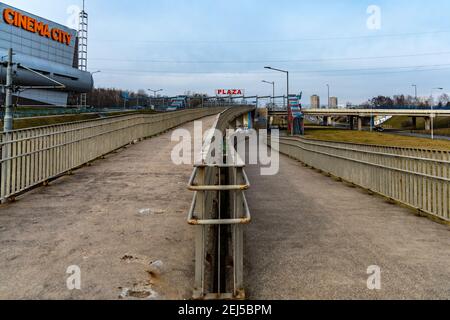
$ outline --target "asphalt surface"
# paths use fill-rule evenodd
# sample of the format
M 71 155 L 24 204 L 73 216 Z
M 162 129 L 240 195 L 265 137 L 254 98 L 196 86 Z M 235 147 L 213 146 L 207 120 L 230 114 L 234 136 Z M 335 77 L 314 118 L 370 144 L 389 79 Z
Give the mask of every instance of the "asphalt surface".
M 423 138 L 427 138 L 431 139 L 431 138 L 430 134 L 425 134 L 409 132 L 401 131 L 390 131 L 389 133 L 401 135 L 406 136 L 416 137 Z M 435 135 L 434 138 L 437 140 L 450 140 L 450 136 Z
M 305 167 L 296 161 L 282 155 L 280 173 L 275 176 L 261 176 L 258 167 L 247 168 L 252 187 L 247 193 L 253 220 L 246 230 L 245 254 L 247 295 L 252 299 L 450 299 L 450 228 L 414 215 L 412 211 L 386 202 L 383 198 L 372 196 L 357 188 L 352 188 Z M 373 265 L 379 266 L 381 270 L 381 290 L 370 291 L 367 286 L 367 268 Z
M 94 162 L 93 166 L 77 170 L 73 176 L 66 176 L 53 182 L 49 187 L 41 187 L 27 194 L 17 202 L 0 206 L 0 299 L 118 299 L 121 295 L 126 299 L 191 299 L 194 279 L 194 233 L 192 227 L 187 224 L 186 219 L 193 193 L 187 190 L 187 183 L 193 169 L 191 165 L 173 166 L 170 155 L 174 144 L 170 142 L 171 132 L 139 143 Z M 65 274 L 69 266 L 79 266 L 81 273 L 81 290 L 68 290 L 67 280 L 71 274 Z M 215 117 L 203 119 L 204 127 L 212 127 Z M 163 265 L 162 270 L 152 267 L 151 263 L 160 260 Z M 193 132 L 193 122 L 183 127 Z

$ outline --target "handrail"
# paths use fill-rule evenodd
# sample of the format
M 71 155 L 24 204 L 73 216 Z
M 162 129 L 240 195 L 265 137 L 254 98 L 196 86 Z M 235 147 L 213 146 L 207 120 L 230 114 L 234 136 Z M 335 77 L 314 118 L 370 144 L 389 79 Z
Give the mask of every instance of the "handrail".
M 204 108 L 202 109 L 193 109 L 170 113 L 121 115 L 101 119 L 87 120 L 17 130 L 0 134 L 0 148 L 1 152 L 0 167 L 0 202 L 5 202 L 33 188 L 58 177 L 96 159 L 136 141 L 159 134 L 182 124 L 207 116 L 214 115 L 224 108 Z
M 194 197 L 190 209 L 188 217 L 188 224 L 193 225 L 223 225 L 244 224 L 248 224 L 252 221 L 251 214 L 249 208 L 248 203 L 245 196 L 243 198 L 245 213 L 245 217 L 236 219 L 198 219 L 194 217 L 195 206 L 197 199 L 197 192 L 195 192 Z
M 450 182 L 450 179 L 442 177 L 425 174 L 397 168 L 382 165 L 366 161 L 345 157 L 330 153 L 315 150 L 292 144 L 286 143 L 281 140 L 280 143 L 297 147 L 305 151 L 308 151 L 332 157 L 350 161 L 352 162 L 364 164 L 384 169 L 387 169 L 392 171 L 396 171 L 401 173 L 405 173 L 431 179 L 439 180 L 445 182 Z M 355 151 L 353 150 L 347 150 L 350 151 Z M 423 160 L 422 158 L 418 160 Z
M 329 145 L 328 142 L 329 141 L 313 140 L 317 142 L 312 143 L 310 139 L 293 138 L 283 138 L 283 140 L 300 141 L 305 144 L 318 146 L 318 145 L 338 150 L 352 151 L 355 152 L 375 155 L 379 155 L 388 157 L 405 159 L 414 160 L 426 161 L 444 164 L 450 164 L 450 160 L 445 160 L 430 158 L 425 158 L 416 156 L 416 157 L 412 156 L 404 155 L 389 153 L 379 152 L 366 150 L 362 150 L 354 148 L 349 148 L 333 145 Z
M 279 151 L 306 164 L 321 171 L 388 198 L 403 205 L 407 206 L 439 221 L 450 222 L 450 162 L 444 159 L 424 158 L 423 151 L 416 152 L 416 157 L 413 152 L 406 155 L 381 152 L 354 147 L 349 144 L 341 145 L 337 143 L 330 143 L 299 138 L 280 138 Z M 450 158 L 450 154 L 444 154 L 445 158 Z
M 243 175 L 245 184 L 237 185 L 230 185 L 210 186 L 202 185 L 200 186 L 195 184 L 194 182 L 200 167 L 205 168 L 203 167 L 226 168 L 230 168 L 230 165 L 215 165 L 211 166 L 196 166 L 190 178 L 188 185 L 188 190 L 193 191 L 221 191 L 244 190 L 248 190 L 251 186 L 247 175 L 243 169 Z M 244 167 L 242 166 L 233 166 L 236 167 Z

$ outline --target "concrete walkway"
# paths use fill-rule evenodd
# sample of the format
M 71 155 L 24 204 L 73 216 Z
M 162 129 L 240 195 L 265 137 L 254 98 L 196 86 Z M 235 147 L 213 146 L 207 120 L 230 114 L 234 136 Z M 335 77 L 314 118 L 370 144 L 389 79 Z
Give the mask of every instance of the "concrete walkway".
M 407 209 L 390 204 L 380 197 L 370 195 L 359 189 L 350 187 L 304 167 L 299 163 L 282 155 L 280 172 L 277 176 L 266 177 L 260 176 L 258 168 L 252 167 L 247 169 L 252 186 L 247 195 L 254 221 L 246 228 L 246 285 L 250 299 L 450 299 L 450 227 L 435 223 L 425 218 L 416 217 Z M 382 272 L 381 279 L 382 288 L 379 292 L 367 290 L 367 268 L 373 265 L 379 266 Z
M 151 297 L 162 299 L 186 299 L 191 297 L 194 273 L 194 231 L 186 222 L 187 214 L 193 194 L 187 190 L 187 183 L 193 168 L 189 165 L 176 167 L 172 164 L 170 156 L 174 143 L 169 142 L 172 134 L 168 133 L 142 142 L 96 162 L 91 166 L 76 171 L 74 176 L 66 176 L 52 183 L 49 187 L 37 189 L 16 202 L 0 207 L 0 299 L 117 299 L 122 292 L 136 298 Z M 69 291 L 66 284 L 68 267 L 74 265 L 81 268 L 81 290 Z M 158 276 L 148 265 L 154 260 L 160 260 L 164 263 L 163 274 Z M 211 127 L 216 117 L 210 117 L 203 120 L 203 127 Z M 193 123 L 183 126 L 193 132 Z

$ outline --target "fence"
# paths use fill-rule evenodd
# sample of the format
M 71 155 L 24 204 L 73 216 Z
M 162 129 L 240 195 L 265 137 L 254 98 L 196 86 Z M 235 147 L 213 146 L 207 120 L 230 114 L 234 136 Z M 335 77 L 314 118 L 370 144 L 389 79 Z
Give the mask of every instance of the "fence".
M 434 216 L 446 221 L 450 221 L 450 151 L 443 151 L 379 146 L 308 140 L 301 138 L 295 137 L 293 138 L 282 138 L 280 142 L 280 152 L 299 160 L 308 165 L 364 188 L 416 209 L 420 212 Z
M 121 116 L 62 124 L 19 130 L 1 134 L 1 145 L 0 200 L 3 202 L 36 186 L 58 177 L 72 170 L 139 139 L 155 135 L 190 121 L 218 113 L 224 109 L 212 108 L 207 108 L 152 115 L 138 114 Z
M 245 298 L 243 274 L 243 241 L 244 225 L 250 223 L 251 218 L 245 194 L 250 185 L 243 167 L 234 165 L 229 159 L 225 159 L 224 164 L 214 164 L 211 159 L 214 152 L 211 147 L 215 137 L 210 136 L 207 140 L 202 155 L 202 164 L 196 166 L 189 182 L 189 189 L 195 192 L 188 219 L 189 224 L 196 226 L 195 282 L 194 299 L 227 299 L 236 298 L 240 299 Z M 231 121 L 255 108 L 247 107 L 240 110 L 228 109 L 218 117 L 213 127 L 222 132 L 232 126 Z

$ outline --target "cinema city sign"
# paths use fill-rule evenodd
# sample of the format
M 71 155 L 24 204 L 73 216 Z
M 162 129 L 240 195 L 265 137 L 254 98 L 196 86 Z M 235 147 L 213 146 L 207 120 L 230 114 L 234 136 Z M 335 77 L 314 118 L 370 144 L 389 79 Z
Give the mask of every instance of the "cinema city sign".
M 245 92 L 245 90 L 241 89 L 217 89 L 216 91 L 216 95 L 219 96 L 243 96 Z
M 20 28 L 29 32 L 35 33 L 43 37 L 46 37 L 60 43 L 70 46 L 72 36 L 68 33 L 60 29 L 56 28 L 50 28 L 49 25 L 9 8 L 8 8 L 3 11 L 3 18 L 6 23 L 13 26 Z

